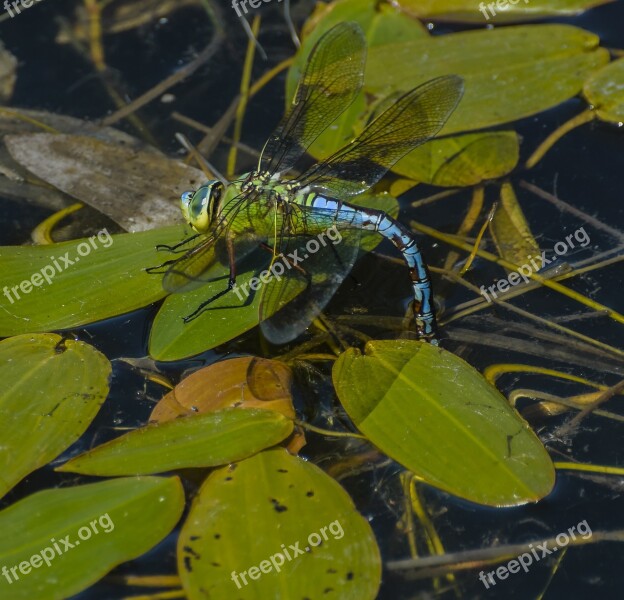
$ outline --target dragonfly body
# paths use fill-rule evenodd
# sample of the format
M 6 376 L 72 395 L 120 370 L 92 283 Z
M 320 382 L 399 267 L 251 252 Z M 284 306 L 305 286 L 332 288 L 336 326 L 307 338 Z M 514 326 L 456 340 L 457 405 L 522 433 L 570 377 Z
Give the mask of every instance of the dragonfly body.
M 328 158 L 297 175 L 291 174 L 299 160 L 318 136 L 352 104 L 363 86 L 366 48 L 364 34 L 356 23 L 341 23 L 322 36 L 311 52 L 291 105 L 274 133 L 266 143 L 256 170 L 230 182 L 211 181 L 181 197 L 181 207 L 185 220 L 198 232 L 189 241 L 201 238 L 198 244 L 185 252 L 182 257 L 164 263 L 164 287 L 171 292 L 182 291 L 200 282 L 215 262 L 215 245 L 225 247 L 230 273 L 227 288 L 201 304 L 185 321 L 197 318 L 215 300 L 235 287 L 237 263 L 252 251 L 254 243 L 272 252 L 272 267 L 277 257 L 294 256 L 304 241 L 333 227 L 344 232 L 340 246 L 330 246 L 331 253 L 306 257 L 306 263 L 289 272 L 295 277 L 302 273 L 308 288 L 293 301 L 286 283 L 273 280 L 263 288 L 260 306 L 260 324 L 267 338 L 276 343 L 288 342 L 301 333 L 326 305 L 358 255 L 359 235 L 370 232 L 377 233 L 392 242 L 402 255 L 409 271 L 414 293 L 414 310 L 418 336 L 435 344 L 435 321 L 429 276 L 412 232 L 380 210 L 360 207 L 348 201 L 372 187 L 399 160 L 417 146 L 431 139 L 442 127 L 458 103 L 464 90 L 462 80 L 454 76 L 439 77 L 403 94 L 365 128 L 362 133 Z

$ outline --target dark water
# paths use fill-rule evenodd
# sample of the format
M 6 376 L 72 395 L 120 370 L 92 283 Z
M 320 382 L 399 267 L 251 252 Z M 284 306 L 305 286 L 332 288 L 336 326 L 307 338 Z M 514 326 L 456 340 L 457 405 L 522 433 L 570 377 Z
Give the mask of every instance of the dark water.
M 536 505 L 510 509 L 483 509 L 427 487 L 423 495 L 448 552 L 547 538 L 586 520 L 594 532 L 624 529 L 624 508 L 621 479 L 580 477 L 559 472 L 554 493 Z M 96 120 L 113 108 L 91 66 L 70 47 L 54 44 L 59 18 L 71 18 L 76 1 L 45 0 L 18 17 L 0 24 L 1 39 L 20 62 L 14 105 Z M 528 574 L 502 581 L 488 591 L 477 579 L 478 569 L 457 574 L 457 591 L 442 578 L 437 589 L 430 579 L 416 580 L 386 571 L 379 598 L 386 600 L 434 597 L 535 599 L 548 586 L 544 598 L 621 598 L 624 582 L 621 544 L 603 543 L 571 549 L 548 585 L 553 562 L 534 564 Z M 622 130 L 596 121 L 569 134 L 530 172 L 517 174 L 613 227 L 623 227 L 622 181 L 624 171 Z M 201 7 L 188 7 L 161 21 L 105 39 L 110 76 L 122 80 L 131 99 L 172 73 L 204 47 L 214 32 Z M 448 326 L 446 346 L 479 369 L 495 363 L 521 363 L 556 368 L 613 386 L 621 377 L 624 365 L 580 366 L 551 356 L 554 346 L 535 338 L 522 319 L 496 309 Z M 174 105 L 153 102 L 140 113 L 163 150 L 178 151 L 173 134 L 182 127 L 169 117 L 173 109 L 209 125 L 218 120 L 237 93 L 247 40 L 234 11 L 225 3 L 221 10 L 227 35 L 223 48 L 209 64 L 172 90 Z M 400 497 L 396 465 L 341 481 L 374 529 L 385 561 L 409 556 L 404 536 L 396 531 Z M 328 309 L 331 315 L 362 305 L 373 314 L 401 315 L 410 290 L 401 268 L 392 266 L 376 256 L 367 256 Z M 110 396 L 91 428 L 71 454 L 114 436 L 113 426 L 136 426 L 145 421 L 162 390 L 129 368 L 117 362 Z M 595 416 L 587 419 L 579 433 L 570 439 L 549 439 L 548 435 L 565 417 L 532 422 L 557 461 L 572 455 L 579 462 L 622 466 L 621 426 Z M 156 311 L 153 307 L 78 331 L 80 336 L 112 358 L 145 356 L 149 321 Z M 247 112 L 243 142 L 259 149 L 283 111 L 283 80 L 280 76 L 253 100 Z M 522 190 L 519 198 L 542 248 L 548 248 L 578 227 L 579 222 Z M 7 245 L 27 242 L 31 230 L 49 211 L 0 198 L 0 241 Z M 580 17 L 562 20 L 590 30 L 599 35 L 605 48 L 624 48 L 624 4 L 619 1 Z M 513 125 L 523 137 L 522 156 L 525 160 L 547 133 L 583 109 L 583 101 L 574 98 L 561 106 Z M 268 62 L 256 61 L 255 76 L 292 54 L 292 43 L 276 2 L 266 7 L 260 41 L 268 54 Z M 420 210 L 408 209 L 409 203 L 434 191 L 417 188 L 402 200 L 405 218 L 413 217 L 443 231 L 455 231 L 462 219 L 465 195 Z M 623 269 L 617 264 L 574 280 L 570 286 L 622 312 Z M 117 569 L 116 573 L 149 575 L 175 572 L 175 537 L 174 533 L 150 553 Z M 256 333 L 252 333 L 189 362 L 161 366 L 175 381 L 186 368 L 210 363 L 223 357 L 259 352 Z M 326 369 L 315 385 L 299 391 L 298 408 L 322 427 L 324 410 L 330 411 L 334 400 Z M 578 306 L 552 293 L 540 292 L 516 304 L 543 317 L 578 314 Z M 45 468 L 30 476 L 2 501 L 3 507 L 37 490 L 77 480 Z M 551 389 L 543 376 L 505 376 L 497 383 L 504 394 L 520 386 L 571 395 L 585 391 L 573 383 Z M 572 323 L 575 329 L 620 348 L 623 330 L 601 316 Z M 312 435 L 303 455 L 323 465 L 345 451 L 342 443 L 328 442 Z M 102 582 L 78 598 L 111 599 L 125 596 L 128 591 Z M 432 265 L 441 265 L 448 249 L 423 238 L 420 245 Z M 590 226 L 586 226 L 594 253 L 609 250 L 614 241 Z M 475 282 L 494 281 L 500 272 L 477 260 L 471 275 Z M 443 300 L 448 308 L 473 297 L 455 286 Z M 545 354 L 540 358 L 517 351 L 516 338 L 528 340 Z M 483 333 L 476 339 L 464 341 L 456 331 L 466 328 Z M 295 15 L 306 16 L 313 5 L 307 2 L 294 5 Z M 490 343 L 494 336 L 509 336 L 509 345 Z M 223 166 L 223 153 L 216 153 L 216 164 Z M 617 398 L 606 407 L 618 411 Z M 441 32 L 460 28 L 441 25 Z

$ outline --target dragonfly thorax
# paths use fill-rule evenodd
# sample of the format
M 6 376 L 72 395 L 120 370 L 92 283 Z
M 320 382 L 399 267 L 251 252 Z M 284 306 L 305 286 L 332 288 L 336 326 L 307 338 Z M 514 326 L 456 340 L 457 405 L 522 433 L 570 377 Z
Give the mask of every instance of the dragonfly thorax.
M 225 187 L 221 181 L 215 180 L 207 182 L 194 192 L 186 192 L 181 195 L 181 209 L 186 222 L 198 232 L 201 233 L 208 231 L 216 216 L 219 212 L 220 204 Z

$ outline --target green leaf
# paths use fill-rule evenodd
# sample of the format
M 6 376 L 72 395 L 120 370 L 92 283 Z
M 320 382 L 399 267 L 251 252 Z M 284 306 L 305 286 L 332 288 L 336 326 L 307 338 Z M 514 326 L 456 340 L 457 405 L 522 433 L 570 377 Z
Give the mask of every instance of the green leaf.
M 340 356 L 334 367 L 333 378 L 339 399 L 358 428 L 381 450 L 429 484 L 476 503 L 494 506 L 511 506 L 539 500 L 550 492 L 554 484 L 554 469 L 548 453 L 528 425 L 509 404 L 504 397 L 473 368 L 457 356 L 426 343 L 411 341 L 373 341 L 366 345 L 365 356 L 353 348 Z
M 109 390 L 108 379 L 111 373 L 111 366 L 107 358 L 86 343 L 63 339 L 56 334 L 43 335 L 25 335 L 8 339 L 0 342 L 0 446 L 0 498 L 28 474 L 50 462 L 81 437 L 96 415 Z
M 366 91 L 383 97 L 397 90 L 407 91 L 435 77 L 452 74 L 462 76 L 465 84 L 465 93 L 459 105 L 441 132 L 445 135 L 495 126 L 527 117 L 550 108 L 578 94 L 587 78 L 610 59 L 607 50 L 598 47 L 599 39 L 596 35 L 573 26 L 549 24 L 542 25 L 518 26 L 463 32 L 381 46 L 369 49 L 365 85 Z
M 159 473 L 181 468 L 217 466 L 246 458 L 264 449 L 279 443 L 289 436 L 293 429 L 293 422 L 277 412 L 260 409 L 225 409 L 214 412 L 189 416 L 162 423 L 155 423 L 130 432 L 72 459 L 57 469 L 59 471 L 104 476 Z
M 89 587 L 116 566 L 140 556 L 160 542 L 173 528 L 181 516 L 184 506 L 184 493 L 178 478 L 143 477 L 113 480 L 71 488 L 51 490 L 37 493 L 0 512 L 0 527 L 3 533 L 0 539 L 0 565 L 7 567 L 11 582 L 4 572 L 0 580 L 0 597 L 15 600 L 64 600 Z M 68 547 L 63 540 L 73 545 Z
M 135 310 L 163 298 L 166 294 L 162 286 L 162 276 L 146 273 L 144 268 L 156 266 L 171 258 L 171 253 L 156 251 L 156 244 L 174 244 L 183 238 L 185 230 L 181 225 L 141 233 L 110 236 L 104 229 L 95 237 L 43 246 L 25 247 L 0 247 L 0 268 L 5 286 L 1 297 L 0 324 L 0 336 L 65 329 L 76 327 Z
M 583 92 L 589 103 L 593 105 L 599 118 L 605 121 L 621 124 L 624 120 L 624 58 L 620 58 L 604 67 L 590 77 L 585 84 Z
M 509 23 L 555 16 L 570 16 L 577 15 L 593 7 L 609 3 L 615 0 L 503 0 L 492 3 L 488 1 L 479 3 L 472 0 L 396 0 L 396 5 L 411 15 L 421 19 L 432 19 L 438 21 L 450 21 L 481 24 L 486 23 Z
M 506 260 L 518 265 L 522 265 L 533 257 L 540 256 L 540 247 L 532 233 L 517 198 L 513 187 L 508 181 L 501 186 L 500 202 L 490 225 L 490 230 L 500 256 Z
M 367 521 L 358 514 L 349 496 L 335 481 L 314 465 L 290 455 L 283 449 L 273 449 L 212 473 L 205 482 L 195 500 L 178 542 L 178 565 L 184 589 L 190 600 L 209 598 L 216 600 L 265 600 L 269 598 L 284 600 L 330 597 L 346 600 L 373 600 L 376 596 L 381 576 L 381 560 L 373 533 Z
M 513 131 L 498 131 L 482 133 L 467 134 L 439 139 L 435 139 L 411 152 L 394 166 L 393 171 L 413 180 L 432 185 L 451 187 L 476 185 L 486 180 L 499 178 L 511 172 L 518 163 L 519 153 L 518 135 Z

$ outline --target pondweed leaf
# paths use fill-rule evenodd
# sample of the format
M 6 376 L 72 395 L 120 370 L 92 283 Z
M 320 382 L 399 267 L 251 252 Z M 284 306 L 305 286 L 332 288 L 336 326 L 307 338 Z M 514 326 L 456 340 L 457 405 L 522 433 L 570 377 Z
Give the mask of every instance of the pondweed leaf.
M 599 118 L 603 120 L 619 124 L 624 122 L 624 57 L 612 62 L 595 73 L 586 81 L 583 90 L 584 95 L 589 103 L 594 107 Z
M 64 339 L 54 334 L 34 334 L 10 338 L 0 342 L 0 488 L 0 498 L 28 474 L 50 462 L 81 437 L 96 415 L 108 394 L 111 365 L 106 357 L 86 343 Z
M 158 473 L 184 468 L 217 466 L 246 458 L 264 449 L 279 443 L 292 433 L 293 422 L 277 412 L 260 409 L 240 409 L 236 408 L 189 416 L 162 423 L 154 423 L 132 431 L 72 459 L 56 470 L 61 471 L 103 476 L 111 476 Z
M 166 295 L 162 285 L 162 276 L 145 272 L 145 268 L 157 266 L 172 257 L 170 253 L 156 251 L 157 244 L 175 244 L 184 238 L 185 228 L 181 226 L 171 226 L 166 228 L 133 234 L 110 235 L 105 229 L 93 237 L 50 245 L 29 247 L 0 247 L 0 270 L 5 293 L 0 298 L 0 337 L 35 332 L 43 332 L 76 327 L 135 310 L 153 303 Z
M 407 91 L 435 77 L 453 74 L 461 76 L 464 80 L 465 93 L 460 103 L 443 129 L 441 135 L 490 127 L 524 118 L 552 107 L 578 94 L 587 78 L 609 60 L 608 50 L 599 47 L 599 39 L 595 34 L 569 25 L 548 24 L 507 27 L 456 33 L 372 48 L 368 55 L 365 90 L 377 95 L 384 95 L 397 90 Z
M 499 204 L 490 225 L 490 231 L 500 256 L 506 260 L 518 265 L 523 265 L 533 257 L 540 257 L 539 245 L 533 235 L 516 196 L 512 183 L 504 182 L 501 187 Z
M 184 507 L 184 494 L 179 478 L 142 477 L 119 479 L 75 487 L 38 492 L 0 512 L 0 565 L 6 567 L 8 575 L 0 576 L 0 597 L 13 600 L 62 600 L 71 597 L 92 585 L 117 565 L 141 556 L 168 535 L 179 520 Z
M 435 139 L 411 152 L 394 166 L 393 171 L 418 182 L 445 187 L 472 186 L 487 180 L 499 178 L 506 175 L 517 166 L 519 155 L 518 135 L 513 131 L 497 131 L 492 132 L 464 134 L 440 139 Z
M 150 417 L 150 422 L 164 422 L 199 413 L 212 412 L 226 408 L 261 408 L 267 410 L 273 410 L 293 421 L 296 416 L 292 398 L 293 375 L 292 370 L 284 362 L 249 356 L 223 360 L 198 370 L 184 379 L 156 405 Z M 295 432 L 287 447 L 291 453 L 296 454 L 306 442 L 303 432 Z
M 494 506 L 512 506 L 536 501 L 547 495 L 554 485 L 555 473 L 551 459 L 536 435 L 502 395 L 473 368 L 457 356 L 426 343 L 413 341 L 375 341 L 367 343 L 364 356 L 356 349 L 351 349 L 341 355 L 334 366 L 333 380 L 340 401 L 357 427 L 381 450 L 408 469 L 424 482 L 476 503 Z
M 492 7 L 488 7 L 492 2 L 484 2 L 478 3 L 473 0 L 395 0 L 395 5 L 409 14 L 420 19 L 430 19 L 438 21 L 447 21 L 482 24 L 487 23 L 503 23 L 518 22 L 546 17 L 571 16 L 579 14 L 593 7 L 609 3 L 615 0 L 503 0 L 499 2 L 494 2 Z
M 195 499 L 178 541 L 178 568 L 185 592 L 190 600 L 205 599 L 207 594 L 214 600 L 265 600 L 269 598 L 284 600 L 331 597 L 347 600 L 373 600 L 376 596 L 381 578 L 381 562 L 378 548 L 370 524 L 356 511 L 351 499 L 341 486 L 313 464 L 292 456 L 285 449 L 270 449 L 238 463 L 214 471 L 206 480 Z

